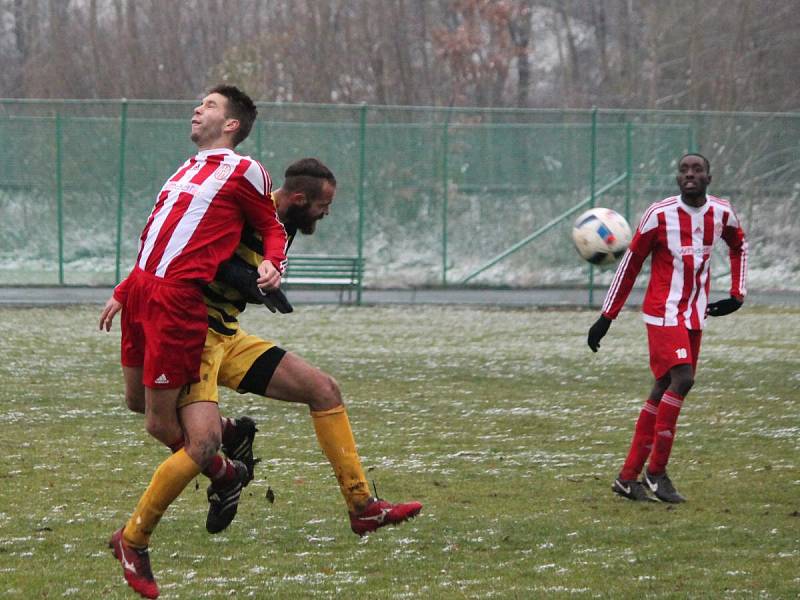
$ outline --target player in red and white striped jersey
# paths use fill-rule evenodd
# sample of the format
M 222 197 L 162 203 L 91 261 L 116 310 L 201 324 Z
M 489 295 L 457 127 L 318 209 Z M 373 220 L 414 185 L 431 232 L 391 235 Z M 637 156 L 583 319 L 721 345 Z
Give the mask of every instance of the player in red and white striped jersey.
M 207 332 L 207 312 L 201 288 L 212 281 L 221 262 L 228 259 L 238 245 L 245 221 L 262 236 L 264 261 L 258 266 L 259 285 L 265 289 L 277 289 L 286 259 L 287 234 L 277 217 L 271 194 L 271 178 L 256 160 L 233 152 L 235 147 L 248 136 L 258 111 L 251 99 L 235 86 L 216 86 L 193 111 L 190 136 L 200 152 L 185 162 L 165 183 L 141 235 L 137 263 L 128 277 L 117 287 L 101 314 L 100 327 L 109 330 L 114 315 L 122 309 L 122 362 L 127 396 L 144 397 L 147 432 L 173 450 L 173 455 L 159 466 L 126 526 L 114 533 L 109 543 L 130 586 L 145 597 L 156 598 L 159 592 L 151 570 L 147 550 L 152 532 L 168 506 L 194 477 L 203 471 L 219 489 L 237 496 L 248 474 L 245 465 L 219 455 L 220 421 L 216 405 L 201 402 L 182 412 L 178 421 L 177 403 L 182 390 L 199 380 L 200 361 Z
M 651 273 L 642 308 L 644 321 L 647 325 L 651 369 L 656 380 L 637 422 L 630 451 L 618 478 L 614 482 L 613 491 L 629 499 L 648 501 L 647 489 L 662 501 L 681 502 L 685 499 L 676 491 L 666 472 L 681 406 L 693 383 L 706 316 L 721 316 L 735 311 L 742 305 L 746 291 L 747 244 L 741 224 L 729 202 L 705 193 L 711 178 L 709 161 L 701 155 L 692 153 L 680 158 L 676 180 L 681 193 L 651 205 L 644 214 L 628 250 L 622 258 L 603 304 L 601 316 L 589 331 L 588 344 L 595 353 L 601 340 L 622 308 L 647 257 L 651 255 Z M 711 254 L 714 244 L 721 239 L 728 245 L 732 280 L 729 298 L 709 304 Z M 637 479 L 649 457 L 648 467 L 641 483 Z

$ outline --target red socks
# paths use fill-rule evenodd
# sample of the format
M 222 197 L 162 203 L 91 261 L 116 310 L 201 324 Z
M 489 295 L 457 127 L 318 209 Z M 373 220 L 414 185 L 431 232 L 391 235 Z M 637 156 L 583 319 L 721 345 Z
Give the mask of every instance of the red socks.
M 655 426 L 654 444 L 647 470 L 652 474 L 659 475 L 665 472 L 673 444 L 678 418 L 684 398 L 670 391 L 664 393 L 658 407 Z
M 645 403 L 636 422 L 635 431 L 629 452 L 619 476 L 623 480 L 636 480 L 640 474 L 649 455 L 650 459 L 648 469 L 651 474 L 659 475 L 665 472 L 671 451 L 676 430 L 676 425 L 684 398 L 673 392 L 666 391 L 658 403 L 649 398 Z
M 220 489 L 224 488 L 232 481 L 236 478 L 236 470 L 231 460 L 218 453 L 213 456 L 206 469 L 202 471 L 203 475 L 209 478 L 213 487 Z
M 220 489 L 226 487 L 227 484 L 234 479 L 236 475 L 236 471 L 231 461 L 220 454 L 216 454 L 211 460 L 206 468 L 201 473 L 209 478 L 214 486 Z M 184 438 L 183 437 L 168 445 L 173 454 L 184 447 Z M 223 418 L 221 420 L 224 432 L 226 427 L 233 428 L 233 419 Z
M 235 431 L 235 420 L 231 418 L 227 417 L 220 417 L 221 429 L 221 438 L 224 445 L 227 437 Z
M 657 418 L 658 402 L 648 399 L 642 408 L 635 426 L 635 430 L 630 449 L 620 474 L 620 480 L 637 480 L 653 446 L 653 436 Z

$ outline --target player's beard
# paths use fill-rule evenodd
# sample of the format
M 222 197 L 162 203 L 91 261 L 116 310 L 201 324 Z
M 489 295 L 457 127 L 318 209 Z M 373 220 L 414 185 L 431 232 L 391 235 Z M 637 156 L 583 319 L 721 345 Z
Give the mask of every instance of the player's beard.
M 301 232 L 306 235 L 312 235 L 315 231 L 317 219 L 310 216 L 308 212 L 308 207 L 300 207 L 292 204 L 287 210 L 286 221 L 288 223 L 296 225 Z

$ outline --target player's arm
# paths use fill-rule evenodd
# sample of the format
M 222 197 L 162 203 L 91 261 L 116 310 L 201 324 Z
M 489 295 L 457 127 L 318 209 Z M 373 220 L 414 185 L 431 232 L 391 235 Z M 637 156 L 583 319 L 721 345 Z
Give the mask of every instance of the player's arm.
M 128 295 L 129 277 L 125 277 L 114 289 L 112 295 L 107 301 L 101 313 L 99 324 L 99 329 L 109 331 L 112 325 L 114 316 L 121 311 Z
M 107 301 L 101 313 L 99 324 L 99 329 L 101 330 L 110 331 L 113 321 L 115 315 L 122 310 L 123 305 L 112 295 Z
M 114 288 L 112 297 L 122 304 L 126 302 L 128 294 L 130 275 L 125 278 Z
M 628 297 L 645 260 L 651 251 L 655 236 L 654 230 L 643 233 L 640 225 L 617 268 L 616 272 L 603 303 L 601 315 L 590 328 L 587 337 L 587 344 L 593 352 L 597 352 L 601 340 L 607 333 L 613 320 L 618 316 Z
M 281 281 L 281 271 L 278 270 L 270 260 L 265 259 L 257 268 L 257 284 L 262 291 L 274 290 L 279 288 Z
M 271 181 L 268 174 L 258 162 L 253 161 L 245 173 L 239 189 L 239 199 L 247 220 L 254 230 L 262 236 L 264 261 L 259 267 L 259 286 L 263 289 L 276 289 L 280 284 L 280 277 L 286 266 L 287 234 L 277 215 L 275 206 L 271 194 Z
M 229 260 L 221 264 L 214 279 L 221 282 L 237 290 L 248 303 L 264 304 L 271 312 L 289 313 L 293 311 L 293 307 L 280 289 L 268 290 L 262 290 L 258 285 L 258 271 L 240 258 L 235 255 Z
M 731 269 L 731 282 L 730 297 L 707 305 L 706 314 L 713 317 L 724 316 L 732 313 L 739 309 L 743 304 L 746 293 L 746 288 L 745 284 L 748 247 L 744 232 L 735 214 L 731 212 L 728 221 L 725 225 L 721 236 L 729 248 L 729 257 Z
M 708 304 L 706 308 L 706 315 L 713 317 L 725 316 L 739 309 L 743 304 L 743 300 L 733 296 L 719 301 Z

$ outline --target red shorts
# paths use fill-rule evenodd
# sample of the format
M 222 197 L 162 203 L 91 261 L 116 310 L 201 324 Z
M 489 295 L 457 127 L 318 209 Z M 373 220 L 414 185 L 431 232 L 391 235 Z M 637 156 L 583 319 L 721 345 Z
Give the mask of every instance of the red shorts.
M 650 367 L 656 379 L 663 377 L 672 367 L 682 364 L 691 364 L 693 369 L 696 370 L 702 335 L 702 330 L 689 330 L 684 325 L 670 326 L 659 326 L 647 324 L 650 359 Z
M 141 367 L 143 371 L 142 383 L 147 387 L 161 389 L 179 388 L 187 384 L 199 381 L 199 369 L 207 331 L 207 312 L 201 289 L 198 285 L 181 282 L 169 282 L 136 268 L 130 275 L 129 292 L 123 308 L 121 322 L 121 364 L 127 367 Z

